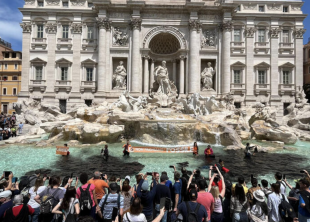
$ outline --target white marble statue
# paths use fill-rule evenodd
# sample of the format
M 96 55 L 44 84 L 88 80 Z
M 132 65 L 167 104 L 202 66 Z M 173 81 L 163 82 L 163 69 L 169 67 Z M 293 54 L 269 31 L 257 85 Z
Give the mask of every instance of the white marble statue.
M 215 71 L 211 66 L 211 62 L 208 62 L 207 65 L 207 67 L 202 71 L 201 76 L 202 90 L 208 90 L 213 89 L 213 80 L 212 80 L 214 73 L 215 75 Z
M 117 27 L 114 29 L 113 36 L 113 45 L 123 46 L 127 45 L 128 41 L 128 35 L 127 33 L 122 31 Z
M 125 67 L 123 65 L 123 61 L 120 61 L 119 64 L 115 70 L 114 74 L 113 75 L 113 89 L 117 89 L 121 90 L 126 89 L 126 81 L 127 73 Z
M 214 95 L 213 95 L 210 97 L 204 97 L 200 95 L 200 98 L 203 99 L 204 102 L 202 111 L 203 113 L 203 115 L 208 115 L 212 113 L 212 106 L 216 106 L 214 107 L 219 108 L 218 103 L 216 100 Z
M 113 104 L 122 109 L 123 112 L 129 112 L 131 111 L 136 112 L 142 109 L 146 108 L 148 101 L 147 103 L 147 98 L 143 96 L 139 96 L 138 98 L 133 98 L 135 97 L 130 96 L 128 91 L 124 91 L 119 97 L 118 101 Z
M 171 93 L 171 88 L 170 83 L 168 70 L 166 66 L 166 61 L 163 61 L 161 66 L 157 66 L 154 70 L 154 73 L 155 79 L 159 86 L 157 92 L 157 94 L 165 94 L 167 95 Z

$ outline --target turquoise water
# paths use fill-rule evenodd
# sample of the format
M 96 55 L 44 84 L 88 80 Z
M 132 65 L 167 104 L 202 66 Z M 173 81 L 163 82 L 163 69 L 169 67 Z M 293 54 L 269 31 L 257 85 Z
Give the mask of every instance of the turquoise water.
M 201 168 L 211 164 L 217 163 L 219 158 L 225 161 L 225 166 L 232 171 L 227 177 L 234 182 L 239 175 L 243 175 L 248 183 L 252 172 L 259 180 L 266 179 L 271 182 L 275 182 L 273 176 L 276 170 L 286 174 L 289 182 L 293 184 L 293 179 L 298 179 L 303 175 L 298 172 L 302 169 L 310 166 L 310 159 L 308 149 L 310 143 L 298 141 L 293 147 L 298 150 L 292 151 L 283 150 L 273 153 L 263 154 L 259 153 L 251 160 L 244 160 L 243 151 L 224 151 L 222 146 L 212 146 L 216 156 L 216 161 L 207 161 L 204 157 L 203 152 L 207 144 L 199 143 L 199 156 L 195 159 L 191 153 L 170 154 L 142 153 L 131 153 L 131 158 L 122 158 L 122 143 L 109 144 L 109 151 L 112 158 L 108 163 L 101 160 L 100 152 L 103 146 L 75 147 L 70 147 L 70 157 L 65 157 L 55 154 L 55 147 L 39 148 L 29 145 L 13 145 L 0 147 L 0 156 L 2 157 L 0 163 L 0 170 L 13 172 L 15 176 L 20 177 L 31 171 L 38 169 L 48 169 L 52 171 L 49 175 L 54 173 L 63 176 L 70 175 L 72 171 L 76 175 L 84 171 L 91 172 L 97 169 L 103 172 L 108 172 L 111 165 L 123 169 L 135 167 L 144 173 L 153 171 L 158 172 L 167 171 L 170 179 L 173 180 L 173 170 L 168 166 L 183 162 L 189 161 L 189 170 L 200 168 L 204 176 L 208 176 L 208 169 Z M 138 162 L 145 166 L 131 166 L 131 162 Z M 133 171 L 131 176 L 132 180 L 137 172 Z M 142 145 L 132 141 L 132 145 Z

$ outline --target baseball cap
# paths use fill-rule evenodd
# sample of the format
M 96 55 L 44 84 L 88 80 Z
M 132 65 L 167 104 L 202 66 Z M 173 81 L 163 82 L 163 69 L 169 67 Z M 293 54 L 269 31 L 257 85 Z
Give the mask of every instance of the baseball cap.
M 12 192 L 9 190 L 5 191 L 4 191 L 0 193 L 0 198 L 7 198 L 12 196 Z
M 125 179 L 129 180 L 130 183 L 130 177 L 128 174 L 125 178 Z

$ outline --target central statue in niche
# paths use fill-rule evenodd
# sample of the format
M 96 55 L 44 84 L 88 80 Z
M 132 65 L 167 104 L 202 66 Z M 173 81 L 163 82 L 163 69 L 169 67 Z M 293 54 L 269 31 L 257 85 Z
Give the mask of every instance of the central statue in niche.
M 175 101 L 177 94 L 177 89 L 173 82 L 169 80 L 169 74 L 168 70 L 166 66 L 166 61 L 162 61 L 162 64 L 158 66 L 154 69 L 154 73 L 155 83 L 153 87 L 150 91 L 150 97 L 154 99 L 161 106 L 167 106 L 171 104 Z
M 119 64 L 115 70 L 114 74 L 113 75 L 113 89 L 117 89 L 120 90 L 126 89 L 126 79 L 127 75 L 125 67 L 123 65 L 123 61 L 120 61 Z
M 207 67 L 202 71 L 201 76 L 202 90 L 213 90 L 213 81 L 212 79 L 215 73 L 215 70 L 212 68 L 211 63 L 212 62 L 208 62 L 207 65 Z

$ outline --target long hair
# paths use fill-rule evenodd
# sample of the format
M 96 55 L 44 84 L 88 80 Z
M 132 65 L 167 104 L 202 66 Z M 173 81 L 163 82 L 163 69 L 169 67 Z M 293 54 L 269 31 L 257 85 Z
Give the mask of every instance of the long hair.
M 194 142 L 193 147 L 197 146 L 196 147 L 198 148 L 197 142 Z
M 219 198 L 220 193 L 219 190 L 218 186 L 212 186 L 211 190 L 210 191 L 210 192 L 214 198 L 215 199 Z
M 129 192 L 130 188 L 129 183 L 126 181 L 123 182 L 122 191 L 126 197 L 129 197 L 130 196 Z
M 241 204 L 245 202 L 246 199 L 244 189 L 242 185 L 238 184 L 236 184 L 235 189 L 235 197 L 238 199 Z
M 68 187 L 64 196 L 63 200 L 61 204 L 61 209 L 65 210 L 69 210 L 69 206 L 70 204 L 71 198 L 75 198 L 76 194 L 76 190 L 74 186 L 70 186 L 72 187 Z
M 261 202 L 257 201 L 254 197 L 253 204 L 253 206 L 256 205 L 260 207 L 261 207 L 262 210 L 265 215 L 268 215 L 268 207 L 266 203 L 267 202 Z
M 43 179 L 39 178 L 37 180 L 36 178 L 34 191 L 35 193 L 41 185 L 42 186 L 44 184 Z
M 138 215 L 142 212 L 143 208 L 141 203 L 141 199 L 138 197 L 134 199 L 133 203 L 130 207 L 130 214 L 134 215 Z
M 280 194 L 280 184 L 278 183 L 273 183 L 271 186 L 272 190 L 277 194 Z

